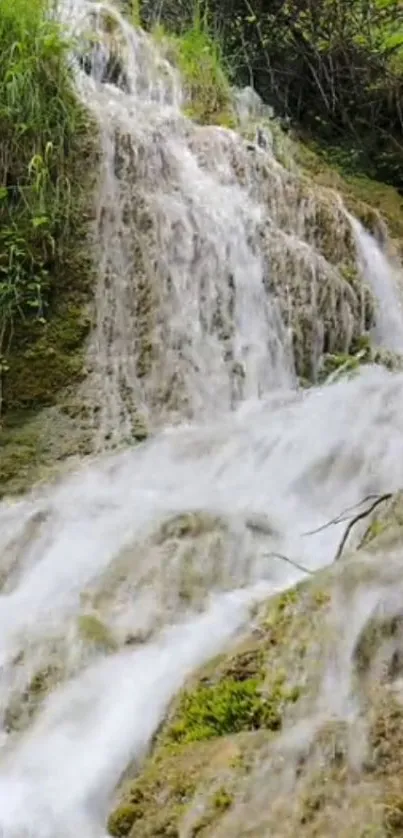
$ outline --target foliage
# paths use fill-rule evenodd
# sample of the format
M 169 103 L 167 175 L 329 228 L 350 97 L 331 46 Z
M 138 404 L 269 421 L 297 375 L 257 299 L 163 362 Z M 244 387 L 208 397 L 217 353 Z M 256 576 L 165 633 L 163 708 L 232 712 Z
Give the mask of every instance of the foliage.
M 18 338 L 25 340 L 33 322 L 36 330 L 44 327 L 51 308 L 56 284 L 65 281 L 72 261 L 72 237 L 78 238 L 82 229 L 83 203 L 78 166 L 79 157 L 83 168 L 88 151 L 88 118 L 74 94 L 67 52 L 69 44 L 43 0 L 0 0 L 0 347 L 3 371 L 8 369 L 7 356 Z
M 227 677 L 217 683 L 206 685 L 202 684 L 192 691 L 182 696 L 177 718 L 169 731 L 169 738 L 175 742 L 192 742 L 249 730 L 264 728 L 275 730 L 281 727 L 283 703 L 288 700 L 295 701 L 298 697 L 298 693 L 284 688 L 283 678 L 279 678 L 271 687 L 267 694 L 263 691 L 261 678 L 249 678 L 238 682 L 235 678 Z
M 351 171 L 365 170 L 371 175 L 403 188 L 403 146 L 401 141 L 403 122 L 401 103 L 403 88 L 403 10 L 399 0 L 303 0 L 219 0 L 209 0 L 210 28 L 219 34 L 224 53 L 231 63 L 234 79 L 241 84 L 253 84 L 265 101 L 270 103 L 281 116 L 285 117 L 304 133 L 328 144 Z M 161 11 L 168 24 L 179 29 L 190 16 L 194 0 L 165 0 Z M 142 0 L 143 17 L 147 22 L 154 14 L 152 0 Z
M 263 13 L 264 5 L 254 0 L 256 15 L 237 23 L 242 29 L 248 52 L 244 62 L 253 74 L 257 88 L 279 111 L 335 149 L 339 147 L 339 155 L 344 165 L 355 171 L 364 168 L 371 174 L 403 187 L 403 149 L 401 138 L 403 124 L 400 103 L 403 90 L 403 76 L 402 47 L 403 23 L 401 7 L 397 0 L 355 0 L 350 4 L 328 0 L 301 0 L 297 3 L 275 2 L 269 5 L 270 11 Z M 258 62 L 254 57 L 254 49 L 259 57 Z M 234 31 L 228 37 L 237 38 Z
M 234 124 L 234 117 L 232 111 L 230 86 L 225 67 L 225 63 L 220 45 L 217 39 L 212 37 L 208 28 L 206 16 L 201 14 L 199 9 L 196 9 L 193 18 L 187 27 L 179 34 L 169 34 L 161 24 L 156 25 L 153 31 L 156 38 L 168 43 L 172 56 L 178 67 L 185 85 L 188 103 L 186 110 L 190 117 L 202 123 L 223 124 L 229 127 Z
M 326 381 L 334 381 L 344 376 L 349 377 L 360 369 L 360 362 L 365 362 L 364 352 L 354 355 L 350 355 L 346 353 L 335 354 L 329 353 L 323 356 L 322 361 L 321 368 L 318 375 L 319 383 Z
M 120 838 L 129 834 L 133 825 L 133 824 L 139 815 L 139 808 L 137 804 L 133 804 L 129 802 L 117 807 L 115 811 L 111 815 L 108 822 L 108 831 L 110 835 Z

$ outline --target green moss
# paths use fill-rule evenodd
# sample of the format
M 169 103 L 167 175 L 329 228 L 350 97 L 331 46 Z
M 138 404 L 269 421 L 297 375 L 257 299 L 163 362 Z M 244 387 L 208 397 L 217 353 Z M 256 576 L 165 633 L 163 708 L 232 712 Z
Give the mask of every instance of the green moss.
M 192 819 L 189 834 L 214 835 L 217 824 L 235 799 L 239 785 L 250 772 L 260 748 L 268 745 L 282 727 L 287 714 L 292 715 L 302 694 L 301 684 L 306 662 L 300 659 L 302 645 L 317 659 L 317 645 L 324 638 L 323 615 L 331 599 L 325 588 L 310 581 L 273 598 L 257 615 L 258 629 L 229 655 L 224 653 L 208 664 L 173 704 L 169 716 L 155 741 L 153 750 L 139 776 L 122 787 L 121 800 L 110 818 L 109 827 L 113 835 L 130 834 L 130 838 L 154 838 L 158 835 L 181 835 L 188 816 L 193 817 L 195 798 L 206 803 L 196 824 Z M 120 809 L 126 833 L 114 831 L 120 828 Z M 310 687 L 304 678 L 303 695 L 308 695 Z M 128 828 L 126 823 L 127 810 L 134 818 Z M 292 683 L 287 681 L 285 673 L 292 677 Z
M 313 596 L 315 604 L 319 608 L 330 603 L 331 597 L 329 591 L 319 589 L 314 592 Z
M 329 354 L 324 355 L 322 359 L 320 371 L 318 378 L 319 383 L 320 383 L 336 373 L 338 378 L 341 375 L 350 377 L 352 373 L 356 372 L 360 366 L 360 359 L 353 355 L 345 354 Z
M 44 699 L 60 680 L 63 674 L 62 668 L 55 664 L 50 664 L 37 672 L 32 678 L 28 686 L 21 695 L 12 696 L 9 704 L 6 709 L 4 723 L 6 728 L 10 731 L 22 730 L 31 720 L 39 708 Z
M 134 823 L 137 819 L 142 817 L 143 813 L 142 807 L 132 803 L 124 803 L 116 809 L 110 817 L 108 823 L 108 832 L 117 838 L 121 838 L 129 834 Z
M 207 675 L 197 687 L 182 694 L 173 722 L 168 728 L 165 735 L 166 741 L 181 744 L 257 729 L 276 730 L 281 727 L 284 710 L 287 703 L 295 703 L 301 694 L 298 686 L 287 686 L 284 672 L 277 671 L 268 681 L 266 677 L 265 656 L 264 649 L 258 648 L 241 651 L 236 655 L 218 663 L 216 675 L 206 683 Z M 278 603 L 278 614 L 283 613 L 283 602 Z M 293 600 L 293 594 L 289 593 L 289 601 Z
M 9 434 L 0 433 L 0 497 L 7 489 L 11 487 L 17 475 L 21 486 L 29 483 L 31 477 L 35 472 L 38 454 L 36 444 L 36 434 L 26 434 L 16 435 L 10 439 Z
M 402 369 L 403 363 L 403 358 L 399 354 L 372 347 L 368 334 L 363 334 L 357 339 L 353 341 L 350 353 L 326 353 L 322 358 L 318 373 L 318 383 L 322 383 L 331 377 L 334 379 L 342 377 L 350 377 L 356 373 L 363 364 L 375 364 L 383 366 L 391 370 L 397 370 Z
M 384 532 L 387 528 L 386 522 L 374 518 L 369 527 L 361 544 L 361 546 L 365 546 L 375 539 Z
M 206 834 L 207 829 L 211 835 L 211 829 L 216 823 L 218 818 L 222 816 L 231 806 L 233 801 L 233 795 L 227 791 L 223 786 L 213 794 L 211 799 L 205 805 L 205 809 L 201 817 L 197 822 L 192 824 L 192 838 L 195 838 L 201 834 Z
M 70 459 L 73 465 L 74 454 L 83 456 L 92 452 L 92 437 L 91 426 L 83 405 L 78 403 L 73 399 L 60 400 L 59 406 L 40 411 L 21 411 L 7 416 L 0 434 L 0 497 L 6 495 L 15 495 L 25 491 L 39 481 L 52 479 L 61 469 L 66 470 Z
M 54 403 L 60 390 L 81 379 L 84 374 L 84 341 L 89 329 L 90 322 L 86 311 L 73 304 L 59 313 L 38 329 L 34 326 L 20 334 L 20 342 L 14 345 L 8 357 L 8 371 L 4 377 L 4 408 L 6 412 L 37 409 Z
M 213 798 L 213 804 L 215 808 L 221 811 L 227 810 L 231 805 L 233 801 L 233 796 L 224 788 L 220 788 L 215 794 Z
M 151 760 L 140 778 L 126 788 L 122 799 L 108 819 L 108 833 L 119 838 L 129 834 L 145 838 L 178 836 L 177 827 L 187 804 L 191 799 L 195 789 L 195 765 L 189 766 L 178 757 L 165 754 L 166 760 L 162 771 L 160 759 Z
M 49 690 L 50 683 L 54 683 L 55 678 L 59 678 L 60 672 L 56 666 L 49 666 L 44 669 L 36 673 L 31 682 L 29 687 L 28 692 L 36 696 L 42 695 Z
M 92 644 L 106 651 L 115 651 L 117 648 L 117 644 L 107 626 L 94 614 L 83 614 L 78 619 L 78 630 L 81 637 L 86 643 Z
M 378 228 L 380 219 L 386 222 L 392 236 L 397 239 L 403 241 L 403 198 L 393 187 L 363 175 L 353 175 L 345 170 L 338 157 L 334 157 L 329 151 L 315 144 L 298 143 L 294 145 L 296 160 L 313 180 L 317 183 L 335 189 L 340 192 L 348 209 L 372 232 Z
M 217 684 L 209 686 L 200 686 L 190 693 L 186 693 L 182 696 L 176 720 L 167 733 L 168 738 L 175 742 L 189 742 L 208 739 L 241 731 L 255 729 L 263 726 L 275 730 L 282 724 L 279 710 L 281 702 L 281 690 L 276 686 L 268 699 L 264 699 L 259 692 L 260 683 L 256 678 L 240 682 L 229 678 Z
M 263 622 L 263 626 L 267 635 L 270 645 L 274 645 L 278 642 L 282 643 L 283 634 L 288 628 L 292 621 L 299 598 L 299 587 L 285 592 L 272 600 L 269 605 L 268 609 L 268 613 Z

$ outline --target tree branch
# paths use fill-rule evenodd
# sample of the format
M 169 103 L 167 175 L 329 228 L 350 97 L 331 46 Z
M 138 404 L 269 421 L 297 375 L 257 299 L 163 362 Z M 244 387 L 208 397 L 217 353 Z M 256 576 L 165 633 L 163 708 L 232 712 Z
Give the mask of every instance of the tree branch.
M 387 493 L 377 498 L 377 499 L 370 507 L 359 514 L 352 519 L 349 523 L 344 534 L 337 551 L 334 561 L 339 560 L 341 556 L 351 531 L 355 524 L 369 515 L 373 512 L 375 508 L 383 502 L 388 500 L 392 498 L 392 493 Z
M 288 557 L 283 554 L 275 552 L 271 552 L 263 555 L 268 558 L 277 558 L 291 565 L 295 568 L 309 575 L 314 575 L 314 571 L 311 570 L 302 565 L 298 562 Z
M 360 502 L 352 506 L 348 507 L 341 511 L 337 517 L 329 521 L 317 528 L 313 530 L 302 533 L 302 536 L 308 536 L 316 534 L 324 530 L 333 525 L 336 525 L 345 521 L 349 517 L 347 513 L 351 512 L 355 509 L 360 506 L 364 503 L 370 500 L 378 499 L 381 497 L 377 494 L 369 494 L 363 498 Z

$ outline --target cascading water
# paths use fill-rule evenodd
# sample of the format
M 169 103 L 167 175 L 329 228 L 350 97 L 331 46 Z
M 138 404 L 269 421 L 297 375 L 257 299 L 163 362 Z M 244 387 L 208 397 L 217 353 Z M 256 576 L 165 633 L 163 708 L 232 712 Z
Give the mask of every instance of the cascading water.
M 310 358 L 315 368 L 323 351 L 327 327 L 321 313 L 322 295 L 331 294 L 346 343 L 365 318 L 366 292 L 352 289 L 337 270 L 351 227 L 338 199 L 330 207 L 336 218 L 331 254 L 318 250 L 318 209 L 330 211 L 267 153 L 247 146 L 233 131 L 196 127 L 181 115 L 181 88 L 176 72 L 145 35 L 132 29 L 111 7 L 77 1 L 65 12 L 81 28 L 91 25 L 100 38 L 94 54 L 82 57 L 77 84 L 99 121 L 103 153 L 97 231 L 99 278 L 96 326 L 89 349 L 88 393 L 94 403 L 94 429 L 100 449 L 131 436 L 137 411 L 145 415 L 151 426 L 170 425 L 136 448 L 101 456 L 69 477 L 18 502 L 0 505 L 0 832 L 4 838 L 102 836 L 110 796 L 128 762 L 140 759 L 168 704 L 189 673 L 219 650 L 248 622 L 252 603 L 293 583 L 304 574 L 277 556 L 284 553 L 312 571 L 334 560 L 342 525 L 305 535 L 370 493 L 396 490 L 402 485 L 403 441 L 403 376 L 370 367 L 356 379 L 304 392 L 296 389 L 289 331 L 302 308 L 310 325 Z M 111 78 L 105 16 L 112 22 L 120 59 Z
M 354 249 L 352 227 L 338 198 L 316 191 L 254 143 L 247 143 L 234 131 L 194 124 L 182 114 L 183 95 L 177 72 L 146 34 L 133 29 L 110 5 L 77 1 L 64 7 L 66 18 L 85 43 L 78 59 L 81 95 L 98 120 L 103 154 L 96 235 L 99 264 L 97 323 L 89 353 L 85 396 L 93 406 L 98 450 L 137 436 L 138 426 L 154 429 L 166 423 L 190 419 L 213 419 L 248 398 L 259 398 L 275 388 L 291 387 L 294 381 L 294 353 L 297 373 L 308 376 L 317 369 L 323 350 L 332 351 L 336 341 L 346 352 L 352 340 L 360 334 L 370 314 L 369 292 L 362 282 L 353 287 L 340 268 Z M 322 221 L 333 217 L 331 242 L 320 232 Z
M 92 348 L 94 390 L 101 407 L 99 422 L 99 444 L 130 436 L 133 404 L 155 424 L 166 414 L 173 418 L 217 415 L 218 411 L 234 406 L 240 398 L 258 396 L 278 384 L 289 384 L 292 379 L 291 359 L 276 303 L 268 298 L 262 283 L 264 268 L 256 237 L 262 210 L 237 183 L 227 151 L 228 133 L 217 130 L 206 137 L 208 158 L 201 162 L 194 146 L 204 139 L 181 114 L 181 89 L 177 73 L 142 33 L 134 30 L 111 8 L 96 4 L 89 6 L 93 27 L 105 44 L 105 15 L 111 16 L 116 28 L 115 39 L 123 67 L 119 85 L 101 84 L 108 61 L 107 46 L 93 50 L 88 58 L 89 77 L 81 74 L 82 95 L 95 112 L 100 126 L 103 155 L 102 185 L 99 205 L 98 242 L 101 256 L 98 295 L 98 320 Z
M 376 241 L 359 223 L 356 219 L 350 218 L 355 233 L 363 272 L 377 299 L 378 305 L 376 324 L 374 335 L 377 342 L 382 346 L 390 350 L 401 353 L 403 349 L 403 314 L 401 294 L 402 290 L 399 280 L 400 271 L 397 267 L 393 266 Z

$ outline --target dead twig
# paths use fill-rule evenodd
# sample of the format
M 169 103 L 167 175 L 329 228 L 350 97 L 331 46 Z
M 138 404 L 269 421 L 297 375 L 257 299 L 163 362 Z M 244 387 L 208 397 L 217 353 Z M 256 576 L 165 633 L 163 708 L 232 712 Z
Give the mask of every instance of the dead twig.
M 308 536 L 319 533 L 324 530 L 333 525 L 336 525 L 343 522 L 349 518 L 348 513 L 370 500 L 376 499 L 380 498 L 379 494 L 369 494 L 363 498 L 360 502 L 342 510 L 337 517 L 327 522 L 316 529 L 302 533 L 302 536 Z
M 377 506 L 393 497 L 392 493 L 387 493 L 383 495 L 378 497 L 371 506 L 353 518 L 349 523 L 344 534 L 337 551 L 334 561 L 339 560 L 341 556 L 347 541 L 352 529 L 355 525 L 357 523 L 372 513 Z
M 277 558 L 291 565 L 297 569 L 305 573 L 310 575 L 314 575 L 314 571 L 307 568 L 296 561 L 288 557 L 283 554 L 275 552 L 271 552 L 263 555 L 269 558 Z

